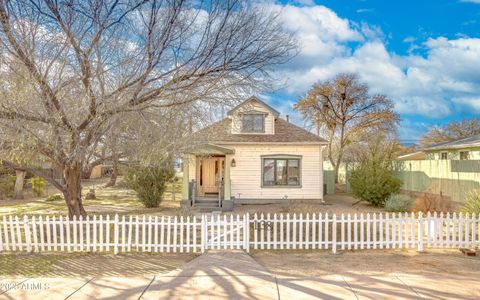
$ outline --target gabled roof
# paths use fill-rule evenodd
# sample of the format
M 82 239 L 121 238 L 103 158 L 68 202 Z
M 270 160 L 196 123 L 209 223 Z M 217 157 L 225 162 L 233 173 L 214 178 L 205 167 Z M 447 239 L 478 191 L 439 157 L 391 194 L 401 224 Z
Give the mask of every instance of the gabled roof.
M 258 102 L 260 104 L 272 112 L 276 119 L 278 117 L 280 113 L 272 107 L 263 101 L 254 96 L 252 96 L 235 107 L 229 111 L 228 111 L 227 115 L 232 115 L 234 111 L 241 107 L 242 107 L 251 102 L 254 101 Z
M 480 134 L 477 135 L 475 135 L 468 137 L 459 139 L 452 141 L 439 143 L 434 145 L 428 146 L 423 149 L 427 151 L 436 150 L 460 149 L 467 148 L 476 147 L 480 147 Z
M 286 121 L 280 118 L 275 119 L 275 134 L 232 134 L 231 129 L 231 124 L 232 120 L 228 117 L 201 130 L 194 134 L 194 138 L 197 142 L 219 144 L 259 144 L 278 143 L 287 144 L 291 143 L 302 144 L 326 144 L 327 141 L 312 133 L 304 129 Z

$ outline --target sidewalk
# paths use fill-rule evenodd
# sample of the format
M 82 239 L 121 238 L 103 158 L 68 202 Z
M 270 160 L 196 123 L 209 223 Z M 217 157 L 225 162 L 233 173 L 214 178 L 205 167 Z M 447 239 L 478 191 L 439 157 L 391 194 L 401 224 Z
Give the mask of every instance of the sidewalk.
M 72 278 L 16 278 L 10 279 L 2 278 L 1 282 L 0 299 L 132 299 L 476 299 L 480 298 L 477 278 L 470 278 L 458 274 L 440 273 L 433 276 L 417 275 L 410 273 L 389 273 L 394 270 L 388 270 L 383 274 L 344 272 L 337 274 L 330 272 L 314 276 L 303 274 L 298 269 L 293 272 L 284 271 L 276 275 L 271 273 L 250 256 L 242 252 L 215 252 L 211 251 L 190 261 L 180 269 L 154 275 L 129 277 L 107 276 Z M 12 283 L 18 283 L 18 286 L 12 287 Z

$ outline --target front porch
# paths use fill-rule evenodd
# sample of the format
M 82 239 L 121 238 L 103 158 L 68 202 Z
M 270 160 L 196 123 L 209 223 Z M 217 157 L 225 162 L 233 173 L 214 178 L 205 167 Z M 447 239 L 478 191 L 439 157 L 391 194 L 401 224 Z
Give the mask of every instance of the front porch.
M 207 210 L 214 210 L 229 211 L 233 209 L 233 200 L 231 196 L 231 190 L 230 169 L 231 169 L 234 150 L 216 145 L 208 144 L 197 147 L 194 151 L 184 154 L 183 167 L 182 199 L 185 205 L 192 208 L 201 208 Z

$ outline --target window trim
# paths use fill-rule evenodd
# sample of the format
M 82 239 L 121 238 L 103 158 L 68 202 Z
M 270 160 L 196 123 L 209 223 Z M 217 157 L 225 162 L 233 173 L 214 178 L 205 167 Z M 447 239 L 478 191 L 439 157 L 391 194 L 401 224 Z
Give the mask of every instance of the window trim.
M 273 154 L 275 155 L 262 155 L 261 158 L 261 179 L 260 177 L 261 184 L 261 188 L 297 188 L 302 188 L 302 162 L 303 156 L 299 155 L 277 154 Z M 298 160 L 299 176 L 299 181 L 297 185 L 289 185 L 288 182 L 288 170 L 287 173 L 287 184 L 285 185 L 265 185 L 264 182 L 264 161 L 269 159 L 274 160 L 275 160 L 275 167 L 276 165 L 276 160 L 287 160 L 292 159 Z M 288 169 L 288 161 L 287 163 L 287 171 Z
M 440 160 L 448 160 L 448 152 L 447 151 L 444 151 L 440 152 Z M 445 155 L 446 153 L 446 157 L 444 158 L 442 157 L 444 153 Z
M 247 112 L 240 114 L 241 118 L 241 132 L 244 133 L 265 133 L 265 126 L 266 114 L 262 112 L 258 112 L 252 111 L 254 112 Z M 262 118 L 262 129 L 260 130 L 245 130 L 244 121 L 245 116 L 247 116 L 248 115 L 257 116 L 261 116 Z M 253 120 L 254 124 L 256 123 Z
M 459 151 L 459 160 L 466 160 L 470 160 L 470 151 L 466 150 L 464 151 Z M 462 153 L 466 153 L 466 158 L 464 158 L 462 159 Z

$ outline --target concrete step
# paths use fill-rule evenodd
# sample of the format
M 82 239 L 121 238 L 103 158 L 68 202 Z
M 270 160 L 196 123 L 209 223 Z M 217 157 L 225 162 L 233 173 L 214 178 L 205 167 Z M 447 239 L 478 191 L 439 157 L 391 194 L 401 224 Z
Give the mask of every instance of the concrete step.
M 196 202 L 194 206 L 196 208 L 219 208 L 218 202 L 214 203 L 200 203 Z

